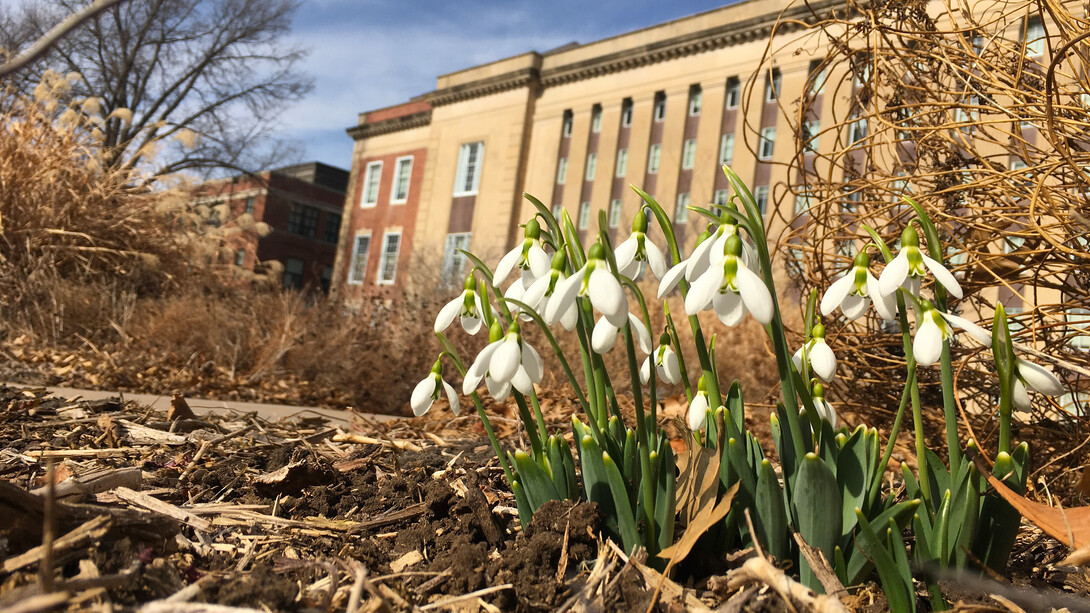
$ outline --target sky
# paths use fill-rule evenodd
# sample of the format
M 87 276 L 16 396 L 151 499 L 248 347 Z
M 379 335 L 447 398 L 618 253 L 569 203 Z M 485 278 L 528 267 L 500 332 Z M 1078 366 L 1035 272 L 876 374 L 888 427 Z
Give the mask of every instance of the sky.
M 300 68 L 314 80 L 314 89 L 306 99 L 287 108 L 282 116 L 284 136 L 298 143 L 303 152 L 300 161 L 318 161 L 348 169 L 351 164 L 352 139 L 344 131 L 355 124 L 358 113 L 403 102 L 414 96 L 434 90 L 437 76 L 530 51 L 544 52 L 571 42 L 586 43 L 708 10 L 729 2 L 681 0 L 601 0 L 597 2 L 512 0 L 507 2 L 418 0 L 304 0 L 296 16 L 292 38 L 310 52 Z

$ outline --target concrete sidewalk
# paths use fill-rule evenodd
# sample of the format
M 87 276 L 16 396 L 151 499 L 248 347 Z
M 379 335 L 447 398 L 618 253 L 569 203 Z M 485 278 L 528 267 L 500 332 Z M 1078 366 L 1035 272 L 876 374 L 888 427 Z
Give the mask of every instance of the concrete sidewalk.
M 321 416 L 326 418 L 335 425 L 349 425 L 354 415 L 347 411 L 315 407 L 309 407 L 237 401 L 229 401 L 193 398 L 187 397 L 186 402 L 195 413 L 200 414 L 237 412 L 241 413 L 255 413 L 264 419 L 272 421 L 293 417 Z M 59 397 L 70 399 L 95 400 L 121 396 L 125 401 L 133 401 L 139 404 L 165 411 L 170 407 L 171 395 L 158 395 L 81 389 L 61 387 L 44 387 L 51 393 Z M 381 421 L 399 418 L 395 416 L 367 414 L 367 418 Z M 15 383 L 4 383 L 11 388 L 42 389 L 42 387 Z

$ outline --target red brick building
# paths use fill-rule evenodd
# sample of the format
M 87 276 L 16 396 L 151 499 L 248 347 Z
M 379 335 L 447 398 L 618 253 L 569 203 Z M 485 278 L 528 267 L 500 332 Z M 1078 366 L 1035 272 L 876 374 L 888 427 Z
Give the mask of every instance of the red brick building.
M 251 271 L 272 259 L 283 264 L 283 286 L 328 293 L 332 278 L 348 179 L 348 171 L 315 161 L 251 175 L 243 175 L 206 182 L 198 188 L 194 203 L 207 205 L 214 210 L 220 205 L 227 205 L 226 220 L 236 220 L 248 214 L 252 216 L 254 222 L 264 222 L 272 231 L 261 237 L 256 230 L 245 230 L 230 236 L 228 241 L 233 253 L 233 264 Z

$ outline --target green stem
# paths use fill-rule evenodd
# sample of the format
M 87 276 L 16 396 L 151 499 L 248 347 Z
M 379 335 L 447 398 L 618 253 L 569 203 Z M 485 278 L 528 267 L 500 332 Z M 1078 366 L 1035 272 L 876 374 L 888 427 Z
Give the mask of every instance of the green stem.
M 926 456 L 926 444 L 923 426 L 922 408 L 919 393 L 919 387 L 918 382 L 909 388 L 913 414 L 915 446 L 921 495 L 929 512 L 933 514 L 936 510 L 931 496 L 929 472 Z M 905 354 L 907 377 L 914 379 L 917 367 L 912 348 L 912 338 L 910 332 L 905 303 L 902 295 L 899 292 L 897 296 L 899 320 L 902 331 L 902 343 Z
M 915 369 L 908 373 L 898 410 L 887 441 L 887 444 L 880 463 L 877 466 L 876 472 L 868 493 L 867 508 L 873 509 L 881 485 L 882 477 L 892 455 L 896 439 L 899 433 L 909 398 L 910 390 L 915 384 Z
M 689 403 L 693 400 L 693 392 L 687 371 L 684 355 L 679 337 L 671 314 L 667 303 L 664 299 L 663 305 L 665 316 L 673 347 L 679 363 L 679 367 L 686 396 Z
M 485 412 L 479 396 L 477 392 L 473 392 L 471 395 L 482 423 L 503 470 L 509 486 L 514 482 L 514 476 L 512 471 L 500 446 L 500 444 L 488 417 Z
M 538 398 L 535 391 L 531 390 L 530 395 L 531 405 L 533 409 L 539 432 L 540 437 L 542 441 L 547 440 L 548 434 L 546 424 L 543 416 Z
M 535 459 L 540 458 L 543 450 L 542 443 L 534 426 L 534 421 L 523 395 L 519 391 L 512 390 L 512 394 L 518 407 L 521 419 L 525 428 Z
M 954 394 L 953 373 L 949 339 L 942 342 L 941 365 L 941 379 L 944 414 L 948 451 L 948 460 L 951 476 L 959 474 L 962 457 L 958 432 L 958 421 Z

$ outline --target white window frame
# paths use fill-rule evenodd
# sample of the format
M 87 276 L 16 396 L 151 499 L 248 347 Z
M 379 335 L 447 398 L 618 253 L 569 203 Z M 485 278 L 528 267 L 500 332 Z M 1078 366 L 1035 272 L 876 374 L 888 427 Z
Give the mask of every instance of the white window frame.
M 676 201 L 674 223 L 687 223 L 689 210 L 687 208 L 691 202 L 690 193 L 686 192 L 678 193 Z
M 595 177 L 597 165 L 597 153 L 589 153 L 587 156 L 585 174 L 585 181 L 593 181 Z
M 1025 46 L 1027 55 L 1031 57 L 1038 57 L 1044 55 L 1046 44 L 1046 39 L 1043 21 L 1038 17 L 1029 17 L 1025 26 Z
M 563 185 L 566 183 L 566 178 L 568 166 L 568 159 L 566 156 L 560 158 L 558 161 L 556 184 Z
M 754 201 L 762 215 L 767 214 L 769 191 L 769 186 L 765 185 L 761 185 L 753 189 Z
M 1071 337 L 1068 342 L 1068 346 L 1081 351 L 1086 351 L 1090 350 L 1090 310 L 1082 308 L 1070 308 L 1065 313 L 1065 319 L 1067 323 L 1067 327 L 1081 333 Z
M 382 173 L 383 161 L 372 161 L 367 164 L 365 168 L 361 193 L 360 208 L 370 208 L 377 205 Z
M 591 133 L 600 133 L 602 126 L 602 116 L 603 114 L 601 105 L 595 105 L 592 110 L 591 125 Z
M 696 147 L 697 142 L 695 138 L 685 140 L 683 144 L 681 167 L 684 170 L 692 169 L 695 165 Z
M 773 69 L 769 74 L 766 80 L 765 95 L 765 102 L 768 103 L 775 102 L 782 87 L 782 75 L 778 69 Z
M 628 152 L 627 148 L 618 149 L 615 172 L 615 177 L 622 178 L 626 176 L 627 172 Z
M 650 174 L 657 174 L 660 166 L 661 158 L 661 144 L 657 143 L 651 145 L 649 149 L 647 173 Z
M 733 153 L 735 141 L 735 133 L 726 133 L 721 136 L 719 155 L 719 165 L 729 165 L 733 163 Z
M 484 141 L 479 141 L 461 144 L 459 150 L 453 197 L 469 196 L 478 194 L 480 178 L 483 165 L 483 159 Z M 470 155 L 475 157 L 470 167 Z M 466 188 L 467 178 L 472 185 Z
M 402 243 L 402 231 L 385 231 L 383 236 L 378 269 L 376 272 L 376 285 L 393 285 L 396 281 L 398 260 Z M 393 254 L 394 260 L 392 274 L 388 279 L 383 276 L 388 263 L 389 254 L 387 248 L 391 238 L 396 236 L 398 240 L 397 247 Z
M 813 195 L 810 186 L 806 185 L 800 185 L 796 194 L 794 204 L 794 214 L 797 216 L 808 212 L 812 205 Z
M 825 86 L 827 79 L 827 67 L 822 67 L 810 85 L 810 91 L 815 94 L 823 94 L 825 90 Z
M 853 145 L 863 140 L 867 137 L 867 123 L 865 118 L 859 118 L 851 123 L 849 136 L 850 142 Z
M 1007 317 L 1009 331 L 1012 337 L 1025 329 L 1024 319 L 1015 319 L 1014 317 L 1021 315 L 1026 311 L 1023 306 L 1005 306 L 1005 310 Z
M 610 228 L 615 228 L 619 227 L 621 218 L 622 208 L 622 203 L 621 199 L 613 199 L 610 203 L 608 219 L 608 224 Z
M 455 287 L 461 281 L 459 277 L 465 268 L 465 263 L 468 259 L 464 254 L 458 253 L 457 248 L 468 250 L 472 235 L 468 232 L 447 234 L 445 241 L 443 259 L 441 271 L 441 280 L 444 287 Z M 464 244 L 458 243 L 464 239 Z
M 761 129 L 758 151 L 758 159 L 764 161 L 772 159 L 774 152 L 774 146 L 776 131 L 776 127 L 767 127 Z
M 413 164 L 413 155 L 399 157 L 395 161 L 395 171 L 391 191 L 390 204 L 403 204 L 407 201 L 410 190 Z M 398 192 L 403 178 L 404 182 L 404 194 L 399 196 Z
M 349 267 L 347 279 L 347 284 L 352 285 L 362 285 L 366 278 L 366 271 L 369 260 L 369 254 L 372 235 L 371 231 L 361 231 L 356 233 L 353 242 L 353 248 L 352 257 L 349 263 Z M 360 251 L 360 238 L 366 238 L 367 242 L 366 247 L 361 256 Z
M 590 202 L 581 202 L 578 215 L 578 230 L 587 230 L 589 226 L 590 216 Z
M 666 98 L 664 94 L 662 97 L 656 96 L 653 105 L 653 122 L 659 122 L 664 121 L 666 110 Z
M 702 102 L 702 90 L 697 86 L 691 90 L 688 108 L 688 116 L 698 116 L 701 114 Z
M 566 138 L 571 136 L 573 127 L 573 116 L 570 111 L 566 111 L 563 115 L 562 122 L 562 137 Z
M 730 78 L 727 82 L 725 92 L 725 109 L 735 109 L 738 107 L 740 99 L 740 81 L 736 78 Z
M 713 192 L 712 205 L 713 203 L 712 212 L 718 215 L 722 215 L 722 208 L 725 207 L 729 199 L 729 189 L 718 189 Z
M 633 102 L 629 99 L 622 102 L 621 119 L 621 127 L 628 127 L 632 125 L 633 111 Z

